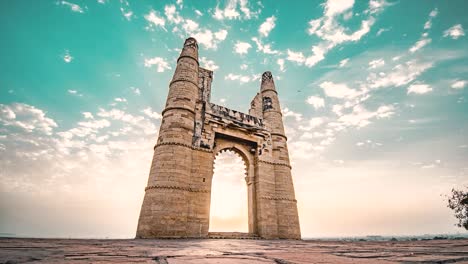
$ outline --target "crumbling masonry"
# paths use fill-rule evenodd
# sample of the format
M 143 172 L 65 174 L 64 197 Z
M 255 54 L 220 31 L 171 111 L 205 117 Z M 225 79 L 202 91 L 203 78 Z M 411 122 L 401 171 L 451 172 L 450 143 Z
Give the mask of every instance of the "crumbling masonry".
M 271 72 L 263 72 L 260 91 L 252 101 L 248 115 L 210 102 L 211 85 L 213 72 L 199 67 L 197 41 L 193 38 L 187 38 L 177 62 L 177 66 L 171 82 L 160 128 L 158 140 L 154 148 L 154 155 L 139 219 L 136 238 L 201 238 L 208 237 L 211 188 L 213 173 L 213 165 L 216 154 L 224 150 L 233 150 L 243 158 L 247 168 L 246 183 L 248 187 L 248 203 L 249 233 L 267 239 L 301 239 L 297 207 L 291 173 L 291 168 L 279 101 Z

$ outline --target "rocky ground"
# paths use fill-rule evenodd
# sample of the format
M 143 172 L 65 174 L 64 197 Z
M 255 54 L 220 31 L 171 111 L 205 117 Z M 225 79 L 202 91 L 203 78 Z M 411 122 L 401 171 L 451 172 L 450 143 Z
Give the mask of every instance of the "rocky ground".
M 178 240 L 130 240 L 60 239 L 38 239 L 0 238 L 0 263 L 138 263 L 155 263 L 166 264 L 187 263 L 191 264 L 200 263 L 278 263 L 282 264 L 291 263 L 434 263 L 468 263 L 468 240 L 439 240 L 392 242 L 377 242 L 361 241 L 357 242 L 331 241 L 299 241 L 277 240 L 246 240 L 224 239 Z

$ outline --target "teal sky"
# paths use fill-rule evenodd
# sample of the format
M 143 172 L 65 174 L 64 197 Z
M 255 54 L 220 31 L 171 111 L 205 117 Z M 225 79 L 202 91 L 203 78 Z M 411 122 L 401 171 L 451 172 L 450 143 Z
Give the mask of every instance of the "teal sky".
M 273 73 L 283 109 L 303 236 L 395 235 L 463 232 L 454 226 L 456 222 L 444 201 L 451 188 L 468 185 L 468 39 L 465 32 L 468 28 L 468 2 L 463 0 L 439 1 L 341 0 L 331 1 L 132 1 L 118 0 L 78 1 L 16 1 L 0 1 L 0 73 L 0 232 L 29 236 L 90 237 L 133 237 L 145 186 L 169 83 L 184 39 L 192 35 L 199 41 L 201 66 L 213 70 L 212 102 L 245 112 L 260 86 L 259 75 L 268 70 Z M 242 178 L 242 171 L 234 172 L 228 160 L 214 177 L 236 173 Z

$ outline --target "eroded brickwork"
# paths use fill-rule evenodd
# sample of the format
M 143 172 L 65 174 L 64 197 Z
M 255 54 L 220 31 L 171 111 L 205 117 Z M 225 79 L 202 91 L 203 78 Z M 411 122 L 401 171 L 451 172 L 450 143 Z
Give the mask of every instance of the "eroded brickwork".
M 211 86 L 213 72 L 199 67 L 198 58 L 198 46 L 195 39 L 189 38 L 184 43 L 173 78 L 170 85 L 157 143 L 154 148 L 154 155 L 139 219 L 136 238 L 182 237 L 208 237 L 211 187 L 214 160 L 217 153 L 224 150 L 233 150 L 242 157 L 246 165 L 246 182 L 248 190 L 249 212 L 249 232 L 264 238 L 300 239 L 300 229 L 289 158 L 280 105 L 272 74 L 266 71 L 262 76 L 261 89 L 252 101 L 248 115 L 210 102 Z

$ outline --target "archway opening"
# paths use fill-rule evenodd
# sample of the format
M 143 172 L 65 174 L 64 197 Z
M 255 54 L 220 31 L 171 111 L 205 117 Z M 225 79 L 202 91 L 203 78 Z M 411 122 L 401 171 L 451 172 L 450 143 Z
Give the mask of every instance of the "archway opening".
M 245 162 L 238 154 L 231 150 L 225 150 L 218 153 L 214 162 L 214 171 L 211 190 L 210 219 L 209 232 L 248 232 L 248 202 L 247 185 L 245 180 L 247 168 Z

